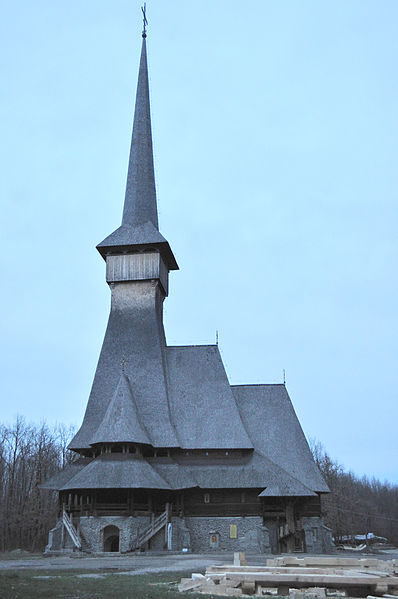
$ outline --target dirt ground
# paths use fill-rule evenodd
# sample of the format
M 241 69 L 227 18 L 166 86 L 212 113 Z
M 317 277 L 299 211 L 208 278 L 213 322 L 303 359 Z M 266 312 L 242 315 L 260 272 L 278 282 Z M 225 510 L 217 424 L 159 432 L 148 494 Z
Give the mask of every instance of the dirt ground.
M 81 556 L 77 554 L 47 557 L 40 554 L 18 554 L 12 553 L 0 554 L 0 571 L 29 569 L 34 570 L 88 570 L 92 572 L 96 570 L 107 570 L 122 571 L 137 575 L 151 573 L 181 571 L 200 571 L 211 565 L 220 565 L 233 562 L 233 553 L 189 554 L 173 554 L 165 552 L 161 554 L 117 555 Z M 398 559 L 398 549 L 388 551 L 381 551 L 377 553 L 337 552 L 330 554 L 336 557 L 373 557 L 379 559 Z M 257 555 L 246 555 L 248 565 L 266 565 L 266 558 L 275 556 L 263 554 Z M 300 558 L 309 554 L 294 554 Z
M 178 592 L 178 582 L 183 578 L 189 578 L 193 571 L 204 572 L 207 565 L 232 563 L 233 555 L 229 553 L 204 555 L 163 553 L 159 554 L 82 556 L 76 555 L 66 555 L 55 557 L 12 552 L 7 554 L 0 554 L 0 599 L 203 599 L 204 595 L 193 592 Z M 385 559 L 398 558 L 398 550 L 374 554 L 353 554 L 359 557 L 371 556 Z M 246 555 L 249 565 L 265 565 L 268 555 Z M 353 552 L 335 552 L 335 556 L 352 556 Z M 217 599 L 216 595 L 205 595 L 210 599 Z M 280 597 L 274 596 L 274 599 L 287 599 Z M 296 554 L 303 558 L 305 554 Z

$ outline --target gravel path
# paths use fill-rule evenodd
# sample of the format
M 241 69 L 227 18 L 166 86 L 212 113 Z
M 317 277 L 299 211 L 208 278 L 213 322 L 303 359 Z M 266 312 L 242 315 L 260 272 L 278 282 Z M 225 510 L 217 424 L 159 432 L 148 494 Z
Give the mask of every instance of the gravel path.
M 197 571 L 203 570 L 210 565 L 221 565 L 233 562 L 233 554 L 229 553 L 217 554 L 166 554 L 146 555 L 85 556 L 81 557 L 78 554 L 48 557 L 40 555 L 15 555 L 9 554 L 0 556 L 0 571 L 13 569 L 56 570 L 88 570 L 92 572 L 97 570 L 116 571 L 134 574 L 142 574 L 169 571 L 180 571 L 184 570 Z M 370 554 L 362 554 L 347 552 L 337 552 L 331 555 L 338 557 L 356 557 L 360 558 L 371 557 L 379 559 L 398 559 L 398 550 Z M 276 557 L 271 555 L 259 554 L 259 555 L 246 555 L 248 565 L 265 565 L 267 557 Z M 296 557 L 303 557 L 307 554 L 296 554 Z

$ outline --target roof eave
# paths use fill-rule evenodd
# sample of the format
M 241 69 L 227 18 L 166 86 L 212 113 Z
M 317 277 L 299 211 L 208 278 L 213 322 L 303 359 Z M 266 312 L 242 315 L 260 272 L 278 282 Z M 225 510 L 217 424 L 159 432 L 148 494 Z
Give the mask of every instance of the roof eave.
M 149 248 L 154 248 L 158 250 L 165 262 L 169 270 L 180 270 L 170 246 L 168 242 L 161 243 L 148 243 L 124 245 L 106 245 L 98 244 L 96 248 L 105 261 L 108 255 L 117 254 L 126 254 L 140 252 L 147 250 Z

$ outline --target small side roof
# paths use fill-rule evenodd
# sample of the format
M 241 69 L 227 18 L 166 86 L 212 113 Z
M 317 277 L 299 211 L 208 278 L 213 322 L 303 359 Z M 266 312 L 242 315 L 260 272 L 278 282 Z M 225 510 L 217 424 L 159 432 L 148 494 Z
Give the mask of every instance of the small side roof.
M 176 430 L 182 448 L 191 449 L 208 449 L 212 448 L 225 449 L 243 448 L 250 449 L 254 447 L 244 428 L 235 399 L 232 393 L 218 348 L 215 344 L 204 346 L 172 346 L 166 347 L 166 352 L 168 371 L 169 395 L 171 418 Z
M 150 442 L 146 432 L 140 422 L 128 377 L 122 373 L 118 384 L 112 399 L 107 409 L 103 420 L 90 442 L 92 444 L 98 443 L 131 442 L 149 444 Z
M 53 490 L 58 490 L 68 483 L 72 478 L 86 467 L 92 460 L 92 458 L 81 457 L 65 467 L 65 468 L 50 478 L 40 485 L 40 488 L 44 489 Z
M 160 489 L 171 490 L 170 486 L 152 467 L 147 461 L 140 457 L 121 454 L 105 454 L 95 459 L 66 483 L 60 490 L 79 489 L 118 488 L 137 488 Z
M 123 224 L 96 246 L 101 255 L 105 258 L 107 254 L 112 253 L 144 250 L 150 247 L 158 249 L 169 269 L 170 270 L 178 270 L 178 265 L 168 242 L 150 221 L 136 225 Z
M 259 497 L 287 497 L 292 496 L 296 497 L 298 496 L 302 497 L 309 496 L 316 496 L 316 493 L 305 487 L 305 486 L 298 483 L 294 489 L 292 489 L 281 482 L 270 486 L 265 489 L 260 493 Z

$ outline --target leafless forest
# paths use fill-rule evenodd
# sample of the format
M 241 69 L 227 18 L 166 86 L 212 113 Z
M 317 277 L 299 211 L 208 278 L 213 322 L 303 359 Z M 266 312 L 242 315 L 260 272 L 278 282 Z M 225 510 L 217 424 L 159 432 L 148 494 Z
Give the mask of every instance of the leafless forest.
M 329 456 L 327 452 L 319 442 L 313 442 L 311 448 L 315 460 L 331 490 L 330 494 L 323 497 L 322 505 L 326 524 L 332 529 L 336 541 L 343 536 L 359 534 L 370 532 L 388 539 L 392 543 L 398 546 L 398 485 L 393 485 L 387 482 L 382 482 L 374 477 L 370 478 L 365 476 L 361 478 L 350 472 L 345 471 L 343 467 Z
M 55 523 L 57 508 L 57 498 L 55 493 L 39 489 L 41 483 L 74 459 L 74 455 L 66 449 L 74 430 L 61 425 L 51 428 L 45 424 L 37 425 L 27 424 L 23 418 L 18 418 L 12 426 L 0 424 L 0 551 L 7 551 L 19 548 L 31 551 L 42 551 L 46 544 L 48 531 Z M 324 511 L 326 524 L 331 527 L 335 536 L 362 534 L 371 531 L 378 535 L 386 537 L 394 544 L 398 544 L 398 486 L 372 478 L 359 478 L 350 472 L 346 472 L 336 461 L 331 458 L 319 443 L 312 443 L 314 457 L 333 493 L 323 498 Z
M 42 551 L 47 543 L 48 530 L 55 525 L 57 507 L 57 498 L 56 493 L 40 490 L 40 484 L 56 472 L 63 468 L 69 461 L 73 460 L 73 455 L 66 449 L 73 431 L 61 425 L 50 429 L 46 424 L 36 425 L 28 424 L 19 416 L 12 426 L 0 425 L 0 551 L 7 551 L 19 548 L 31 551 Z

